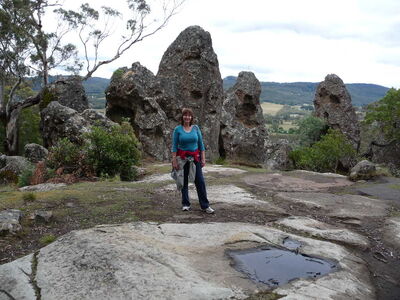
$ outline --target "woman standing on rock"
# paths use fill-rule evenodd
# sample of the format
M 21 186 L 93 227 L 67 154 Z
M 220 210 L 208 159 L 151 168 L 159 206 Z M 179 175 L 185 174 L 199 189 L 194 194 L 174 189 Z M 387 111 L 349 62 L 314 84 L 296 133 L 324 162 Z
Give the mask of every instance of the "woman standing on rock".
M 215 212 L 209 205 L 204 178 L 202 173 L 202 169 L 205 165 L 205 148 L 204 146 L 201 132 L 198 126 L 193 124 L 194 115 L 192 110 L 188 108 L 182 108 L 181 125 L 179 125 L 174 129 L 172 139 L 172 164 L 173 168 L 172 177 L 176 180 L 178 191 L 180 188 L 182 195 L 182 211 L 190 211 L 190 205 L 188 187 L 189 180 L 195 183 L 201 209 L 207 213 L 211 214 Z

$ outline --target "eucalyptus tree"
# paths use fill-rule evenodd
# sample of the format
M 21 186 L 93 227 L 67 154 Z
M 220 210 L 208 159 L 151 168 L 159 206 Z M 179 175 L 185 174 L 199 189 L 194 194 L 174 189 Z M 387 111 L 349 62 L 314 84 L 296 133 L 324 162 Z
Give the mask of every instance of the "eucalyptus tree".
M 49 72 L 53 69 L 64 69 L 77 75 L 85 64 L 85 73 L 81 80 L 87 80 L 102 66 L 118 59 L 129 49 L 137 43 L 153 35 L 166 26 L 168 22 L 176 13 L 185 0 L 163 0 L 154 6 L 158 14 L 157 18 L 153 17 L 150 5 L 144 0 L 127 0 L 128 16 L 122 26 L 125 30 L 117 40 L 107 45 L 107 51 L 110 55 L 101 59 L 99 54 L 105 47 L 105 41 L 109 38 L 114 37 L 119 21 L 123 19 L 121 12 L 109 7 L 102 7 L 100 11 L 96 10 L 86 3 L 81 5 L 79 10 L 66 10 L 58 0 L 0 0 L 0 66 L 2 73 L 0 77 L 0 118 L 6 128 L 5 152 L 9 154 L 16 154 L 18 147 L 17 120 L 22 109 L 37 104 L 41 97 L 41 92 L 34 96 L 23 99 L 15 98 L 15 92 L 26 77 L 30 75 L 38 75 L 42 80 L 42 88 L 48 85 Z M 77 34 L 84 53 L 78 57 L 78 48 L 73 44 L 65 42 L 70 34 Z M 43 20 L 51 14 L 56 23 L 53 27 Z M 4 87 L 6 82 L 12 87 L 7 94 Z

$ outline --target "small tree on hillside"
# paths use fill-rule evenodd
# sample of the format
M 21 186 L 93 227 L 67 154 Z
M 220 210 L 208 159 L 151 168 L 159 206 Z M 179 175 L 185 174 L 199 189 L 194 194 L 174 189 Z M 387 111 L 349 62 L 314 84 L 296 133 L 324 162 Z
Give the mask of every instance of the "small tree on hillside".
M 396 142 L 400 142 L 400 89 L 398 90 L 391 88 L 387 93 L 381 100 L 368 106 L 366 116 L 364 122 L 369 125 L 376 123 L 381 128 L 382 132 L 387 140 L 389 141 L 386 145 Z M 374 145 L 377 145 L 376 141 Z

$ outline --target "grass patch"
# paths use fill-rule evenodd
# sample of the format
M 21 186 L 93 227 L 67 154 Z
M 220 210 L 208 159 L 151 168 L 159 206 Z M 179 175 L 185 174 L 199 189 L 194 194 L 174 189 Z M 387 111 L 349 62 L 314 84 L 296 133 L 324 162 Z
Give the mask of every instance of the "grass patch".
M 35 194 L 36 193 L 31 192 L 27 192 L 22 194 L 22 198 L 24 202 L 32 202 L 36 200 L 37 198 Z
M 55 241 L 56 239 L 56 237 L 52 234 L 45 234 L 47 235 L 43 235 L 40 239 L 39 242 L 44 245 L 47 245 Z
M 392 189 L 395 189 L 400 190 L 400 184 L 394 184 L 387 186 Z

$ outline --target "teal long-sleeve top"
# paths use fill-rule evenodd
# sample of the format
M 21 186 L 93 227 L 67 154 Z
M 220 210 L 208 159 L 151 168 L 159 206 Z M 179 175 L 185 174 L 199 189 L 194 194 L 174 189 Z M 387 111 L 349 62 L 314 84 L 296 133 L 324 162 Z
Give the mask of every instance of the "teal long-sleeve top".
M 205 149 L 202 137 L 201 131 L 197 125 L 193 125 L 191 131 L 187 132 L 184 130 L 182 125 L 178 125 L 173 131 L 172 142 L 172 147 L 171 151 L 176 153 L 178 149 L 186 151 L 195 151 L 198 149 L 201 151 L 205 151 Z

